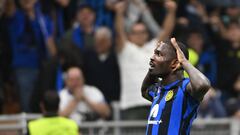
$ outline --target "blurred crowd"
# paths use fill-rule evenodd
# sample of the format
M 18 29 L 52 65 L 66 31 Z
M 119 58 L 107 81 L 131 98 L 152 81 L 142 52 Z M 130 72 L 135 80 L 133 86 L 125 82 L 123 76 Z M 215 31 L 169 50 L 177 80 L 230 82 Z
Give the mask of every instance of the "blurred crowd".
M 119 102 L 121 111 L 121 119 L 127 120 L 134 119 L 146 119 L 147 117 L 150 103 L 141 97 L 140 87 L 143 79 L 149 68 L 149 60 L 158 41 L 164 41 L 173 36 L 188 46 L 190 57 L 189 61 L 208 77 L 213 87 L 205 97 L 199 109 L 199 117 L 206 118 L 240 117 L 240 0 L 146 0 L 0 0 L 0 104 L 1 114 L 12 114 L 21 112 L 34 113 L 40 113 L 40 106 L 45 92 L 49 90 L 58 92 L 60 97 L 59 115 L 69 117 L 79 122 L 86 120 L 112 119 L 112 103 L 115 101 Z

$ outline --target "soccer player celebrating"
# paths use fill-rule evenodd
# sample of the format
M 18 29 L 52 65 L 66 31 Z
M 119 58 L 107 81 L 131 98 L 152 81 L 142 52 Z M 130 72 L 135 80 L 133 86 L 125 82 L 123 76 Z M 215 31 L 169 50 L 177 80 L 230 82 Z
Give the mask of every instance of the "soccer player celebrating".
M 148 118 L 148 122 L 146 134 L 149 135 L 189 135 L 191 125 L 193 121 L 197 115 L 197 111 L 198 107 L 204 96 L 210 88 L 210 83 L 208 79 L 197 69 L 188 61 L 188 51 L 185 45 L 179 42 L 177 42 L 175 38 L 171 38 L 171 41 L 159 42 L 155 50 L 153 55 L 150 59 L 150 67 L 148 72 L 143 82 L 141 91 L 144 98 L 152 102 L 151 110 Z M 190 78 L 184 78 L 183 73 L 184 69 L 188 74 Z

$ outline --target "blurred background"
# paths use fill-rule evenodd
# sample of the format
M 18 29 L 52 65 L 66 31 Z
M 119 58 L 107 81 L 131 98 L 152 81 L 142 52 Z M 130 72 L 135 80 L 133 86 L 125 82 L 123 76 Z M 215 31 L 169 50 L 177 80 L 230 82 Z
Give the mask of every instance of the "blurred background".
M 208 77 L 212 84 L 212 88 L 205 97 L 199 109 L 198 120 L 193 130 L 193 134 L 209 134 L 240 135 L 240 11 L 240 0 L 119 0 L 0 0 L 0 114 L 0 130 L 17 130 L 13 134 L 27 133 L 26 128 L 8 128 L 1 125 L 12 123 L 7 121 L 11 119 L 18 124 L 17 120 L 26 121 L 37 117 L 31 117 L 31 114 L 44 114 L 41 105 L 45 91 L 56 91 L 59 95 L 60 99 L 58 115 L 67 117 L 77 122 L 83 134 L 144 134 L 145 123 L 149 112 L 150 103 L 141 97 L 140 87 L 143 79 L 149 68 L 149 60 L 158 41 L 169 39 L 174 36 L 179 41 L 183 42 L 189 48 L 190 62 Z M 96 123 L 97 121 L 109 123 L 103 128 Z M 97 125 L 88 126 L 88 122 L 92 122 Z M 132 123 L 122 123 L 122 121 L 132 121 Z M 115 125 L 108 122 L 119 122 Z

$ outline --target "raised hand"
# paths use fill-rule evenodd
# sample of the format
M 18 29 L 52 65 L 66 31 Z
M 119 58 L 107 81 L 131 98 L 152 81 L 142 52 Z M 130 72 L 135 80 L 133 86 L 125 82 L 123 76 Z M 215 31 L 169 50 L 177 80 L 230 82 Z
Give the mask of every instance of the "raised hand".
M 171 42 L 173 45 L 176 51 L 177 57 L 177 58 L 180 64 L 181 64 L 185 61 L 187 60 L 184 54 L 180 48 L 175 38 L 171 38 Z
M 126 2 L 122 1 L 118 2 L 114 5 L 115 12 L 121 14 L 123 14 L 125 12 L 126 8 Z
M 177 5 L 175 1 L 171 0 L 166 0 L 164 4 L 166 9 L 167 9 L 168 12 L 175 12 L 177 8 Z
M 211 87 L 211 85 L 207 77 L 191 64 L 186 58 L 184 54 L 177 43 L 175 38 L 171 38 L 171 42 L 175 49 L 176 50 L 177 58 L 179 62 L 177 66 L 176 67 L 178 70 L 181 66 L 188 74 L 190 79 L 190 83 L 187 86 L 187 90 L 193 97 L 199 101 L 202 101 L 203 98 L 206 93 Z

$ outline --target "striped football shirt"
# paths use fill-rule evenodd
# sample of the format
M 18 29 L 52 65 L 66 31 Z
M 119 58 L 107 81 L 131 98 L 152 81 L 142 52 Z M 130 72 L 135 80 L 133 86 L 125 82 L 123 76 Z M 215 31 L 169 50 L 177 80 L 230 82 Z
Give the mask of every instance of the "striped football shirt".
M 160 86 L 160 84 L 155 84 L 155 85 L 148 88 L 148 93 L 152 98 L 152 104 L 150 113 L 148 118 L 148 122 L 147 126 L 146 135 L 189 135 L 191 126 L 194 119 L 196 118 L 197 114 L 197 110 L 199 105 L 199 101 L 193 98 L 186 90 L 187 85 L 190 81 L 189 78 L 185 78 L 181 80 L 178 80 L 172 83 L 165 86 Z

